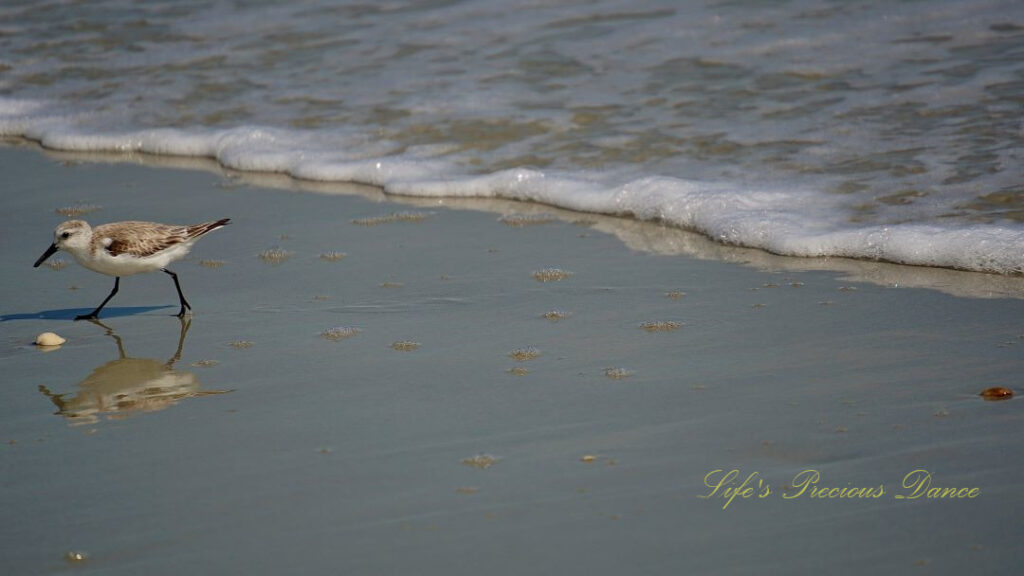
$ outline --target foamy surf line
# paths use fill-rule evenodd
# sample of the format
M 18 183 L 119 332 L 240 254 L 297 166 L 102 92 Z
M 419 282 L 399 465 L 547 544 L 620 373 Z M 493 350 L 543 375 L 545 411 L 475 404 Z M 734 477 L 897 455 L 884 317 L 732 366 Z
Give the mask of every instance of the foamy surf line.
M 752 190 L 726 184 L 654 176 L 618 183 L 523 168 L 504 170 L 480 176 L 461 174 L 453 163 L 407 153 L 398 155 L 368 156 L 362 141 L 348 146 L 343 137 L 333 138 L 274 128 L 242 127 L 222 130 L 161 128 L 111 133 L 85 131 L 76 127 L 77 120 L 70 116 L 36 115 L 44 106 L 39 103 L 0 99 L 0 135 L 29 139 L 46 148 L 63 151 L 128 153 L 211 158 L 230 170 L 281 173 L 297 179 L 328 182 L 349 182 L 379 186 L 387 193 L 405 196 L 499 198 L 540 203 L 570 210 L 653 221 L 700 233 L 725 244 L 761 249 L 779 255 L 799 257 L 839 257 L 1002 274 L 1024 274 L 1024 228 L 990 224 L 903 224 L 858 226 L 842 215 L 849 213 L 839 197 L 791 190 Z

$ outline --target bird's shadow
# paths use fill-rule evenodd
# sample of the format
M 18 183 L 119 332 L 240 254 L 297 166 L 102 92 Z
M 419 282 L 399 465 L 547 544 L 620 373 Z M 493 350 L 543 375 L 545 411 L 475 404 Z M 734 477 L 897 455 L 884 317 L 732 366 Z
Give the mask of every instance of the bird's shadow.
M 76 308 L 72 309 L 63 309 L 45 310 L 37 312 L 5 314 L 0 315 L 0 322 L 19 320 L 73 320 L 77 317 L 91 313 L 93 308 Z M 103 319 L 137 315 L 168 308 L 174 308 L 170 305 L 156 306 L 114 307 L 104 308 L 102 314 Z

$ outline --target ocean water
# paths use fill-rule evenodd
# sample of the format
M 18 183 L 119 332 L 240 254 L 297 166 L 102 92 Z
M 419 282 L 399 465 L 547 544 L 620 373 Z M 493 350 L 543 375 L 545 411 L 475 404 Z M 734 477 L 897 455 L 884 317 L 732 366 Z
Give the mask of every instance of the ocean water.
M 396 195 L 498 197 L 540 202 L 568 209 L 653 220 L 703 233 L 716 240 L 794 256 L 839 256 L 1009 274 L 1024 273 L 1024 4 L 1018 0 L 884 1 L 744 0 L 694 1 L 596 0 L 519 2 L 488 0 L 342 2 L 330 1 L 138 2 L 7 1 L 0 5 L 0 135 L 32 139 L 54 149 L 211 157 L 230 169 L 284 173 L 300 179 L 373 183 Z

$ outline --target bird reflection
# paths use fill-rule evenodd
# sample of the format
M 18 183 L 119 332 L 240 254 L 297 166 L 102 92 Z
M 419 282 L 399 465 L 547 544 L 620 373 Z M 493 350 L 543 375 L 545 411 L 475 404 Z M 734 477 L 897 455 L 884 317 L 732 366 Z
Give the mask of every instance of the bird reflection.
M 127 418 L 139 413 L 160 411 L 176 404 L 182 399 L 231 392 L 231 390 L 200 390 L 200 382 L 193 373 L 174 369 L 174 365 L 180 358 L 187 333 L 192 319 L 183 317 L 176 351 L 169 360 L 163 361 L 156 359 L 127 357 L 121 337 L 109 327 L 94 318 L 91 322 L 103 328 L 116 343 L 118 351 L 118 358 L 96 368 L 79 384 L 77 393 L 54 394 L 45 386 L 39 386 L 39 390 L 52 401 L 57 408 L 56 414 L 66 417 L 72 426 L 86 425 L 98 422 L 100 418 L 117 419 Z

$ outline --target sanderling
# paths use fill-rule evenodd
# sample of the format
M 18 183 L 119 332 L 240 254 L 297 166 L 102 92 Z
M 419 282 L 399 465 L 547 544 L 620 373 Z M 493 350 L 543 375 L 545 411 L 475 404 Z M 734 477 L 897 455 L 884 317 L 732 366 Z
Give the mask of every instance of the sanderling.
M 168 264 L 185 256 L 198 238 L 205 234 L 228 224 L 229 219 L 225 219 L 189 226 L 178 226 L 148 222 L 128 221 L 109 223 L 92 228 L 85 221 L 73 220 L 64 222 L 55 229 L 53 243 L 33 265 L 37 267 L 58 250 L 68 250 L 79 264 L 95 272 L 115 277 L 115 283 L 111 292 L 91 314 L 76 316 L 76 320 L 97 318 L 100 311 L 118 291 L 120 277 L 146 272 L 161 270 L 173 278 L 181 306 L 178 317 L 183 317 L 191 307 L 183 295 L 176 274 L 166 268 Z

